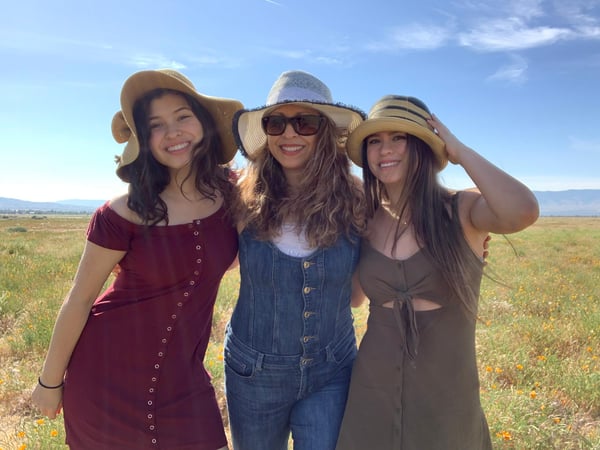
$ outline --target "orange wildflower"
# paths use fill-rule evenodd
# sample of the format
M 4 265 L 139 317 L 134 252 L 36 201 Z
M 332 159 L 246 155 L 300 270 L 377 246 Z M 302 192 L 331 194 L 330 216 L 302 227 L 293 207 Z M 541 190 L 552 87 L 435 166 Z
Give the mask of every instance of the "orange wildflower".
M 531 399 L 535 399 L 537 396 L 537 394 L 535 390 L 532 390 L 530 393 L 530 397 Z

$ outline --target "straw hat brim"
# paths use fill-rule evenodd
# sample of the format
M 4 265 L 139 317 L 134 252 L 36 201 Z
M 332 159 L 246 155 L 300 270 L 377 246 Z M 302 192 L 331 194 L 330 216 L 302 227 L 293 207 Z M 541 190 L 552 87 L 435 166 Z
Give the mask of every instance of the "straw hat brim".
M 445 148 L 445 144 L 441 138 L 431 130 L 425 128 L 421 125 L 406 119 L 384 117 L 377 118 L 369 119 L 360 124 L 349 136 L 346 145 L 347 152 L 351 160 L 359 167 L 363 167 L 361 153 L 363 142 L 367 137 L 378 132 L 391 131 L 395 131 L 404 132 L 419 138 L 429 145 L 435 155 L 439 165 L 439 171 L 446 167 L 448 161 L 448 157 Z
M 132 135 L 122 154 L 117 171 L 123 167 L 135 161 L 139 154 L 139 147 L 133 114 L 134 103 L 149 92 L 155 89 L 167 89 L 185 93 L 196 99 L 201 105 L 205 107 L 215 122 L 217 131 L 222 141 L 222 150 L 219 159 L 220 163 L 227 163 L 233 158 L 237 150 L 231 127 L 235 112 L 243 108 L 243 104 L 236 100 L 209 96 L 201 94 L 197 91 L 189 80 L 177 72 L 169 70 L 149 70 L 135 73 L 126 80 L 121 91 L 121 110 L 124 121 L 130 128 Z M 122 120 L 117 118 L 118 112 L 112 124 L 113 135 L 119 143 L 123 133 Z
M 365 115 L 362 111 L 340 103 L 331 104 L 308 101 L 289 101 L 261 107 L 250 110 L 240 110 L 235 114 L 233 122 L 233 129 L 236 142 L 243 155 L 252 160 L 257 152 L 267 144 L 267 137 L 262 127 L 262 118 L 266 115 L 280 107 L 287 104 L 293 104 L 316 110 L 333 121 L 337 128 L 343 133 L 350 133 L 363 122 Z

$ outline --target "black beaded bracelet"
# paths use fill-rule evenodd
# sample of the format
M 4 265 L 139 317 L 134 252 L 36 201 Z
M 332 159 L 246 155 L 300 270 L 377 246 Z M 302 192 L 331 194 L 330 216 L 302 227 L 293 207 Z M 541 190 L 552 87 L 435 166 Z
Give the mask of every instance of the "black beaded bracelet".
M 38 377 L 38 381 L 39 385 L 46 389 L 56 389 L 60 388 L 64 385 L 64 381 L 62 382 L 58 385 L 54 386 L 50 386 L 46 385 L 42 382 L 40 377 Z

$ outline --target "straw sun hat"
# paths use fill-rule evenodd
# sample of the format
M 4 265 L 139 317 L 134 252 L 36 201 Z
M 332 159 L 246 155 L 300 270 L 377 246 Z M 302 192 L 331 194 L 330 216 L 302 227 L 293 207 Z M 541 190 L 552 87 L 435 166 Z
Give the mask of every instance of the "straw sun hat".
M 236 152 L 236 146 L 231 129 L 231 125 L 234 113 L 244 106 L 236 100 L 207 96 L 199 93 L 190 80 L 180 73 L 170 69 L 157 69 L 137 72 L 129 77 L 123 85 L 120 99 L 121 111 L 117 112 L 113 118 L 111 128 L 114 139 L 119 143 L 127 143 L 118 163 L 117 175 L 126 181 L 127 175 L 122 169 L 136 160 L 139 154 L 139 145 L 137 132 L 133 116 L 133 108 L 136 102 L 147 93 L 158 88 L 173 90 L 187 94 L 196 99 L 200 104 L 206 108 L 214 120 L 222 142 L 222 153 L 219 158 L 221 163 L 227 163 L 233 158 Z
M 309 73 L 295 70 L 282 73 L 273 85 L 267 97 L 266 105 L 252 110 L 240 110 L 235 114 L 233 128 L 237 144 L 244 156 L 251 159 L 255 156 L 257 151 L 266 145 L 267 137 L 260 123 L 263 117 L 284 104 L 292 103 L 304 106 L 318 111 L 332 120 L 342 132 L 350 132 L 354 129 L 363 121 L 365 114 L 360 110 L 338 103 L 334 103 L 329 88 L 321 81 Z
M 346 144 L 348 155 L 355 164 L 362 167 L 362 157 L 361 152 L 364 139 L 373 134 L 385 131 L 400 131 L 418 137 L 429 145 L 435 155 L 441 171 L 447 165 L 448 159 L 443 140 L 439 137 L 427 122 L 431 115 L 426 105 L 420 100 L 414 97 L 394 95 L 387 95 L 374 104 L 369 113 L 368 118 L 351 133 Z

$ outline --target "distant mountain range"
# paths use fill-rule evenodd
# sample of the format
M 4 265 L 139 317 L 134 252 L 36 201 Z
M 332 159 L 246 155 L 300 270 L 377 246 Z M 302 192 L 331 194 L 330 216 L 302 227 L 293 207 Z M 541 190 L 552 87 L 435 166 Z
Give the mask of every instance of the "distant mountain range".
M 540 205 L 540 211 L 542 216 L 600 216 L 600 190 L 587 189 L 587 190 L 542 191 L 533 191 Z
M 5 214 L 9 213 L 30 214 L 56 213 L 59 214 L 91 214 L 93 211 L 106 202 L 106 200 L 82 200 L 77 199 L 65 200 L 54 202 L 34 202 L 10 198 L 0 197 L 0 213 Z
M 600 216 L 600 190 L 586 189 L 584 190 L 544 191 L 534 191 L 539 203 L 542 216 Z M 104 204 L 106 200 L 87 200 L 73 199 L 54 202 L 36 202 L 0 197 L 0 214 L 46 214 L 50 213 L 63 214 L 91 214 L 95 209 Z

